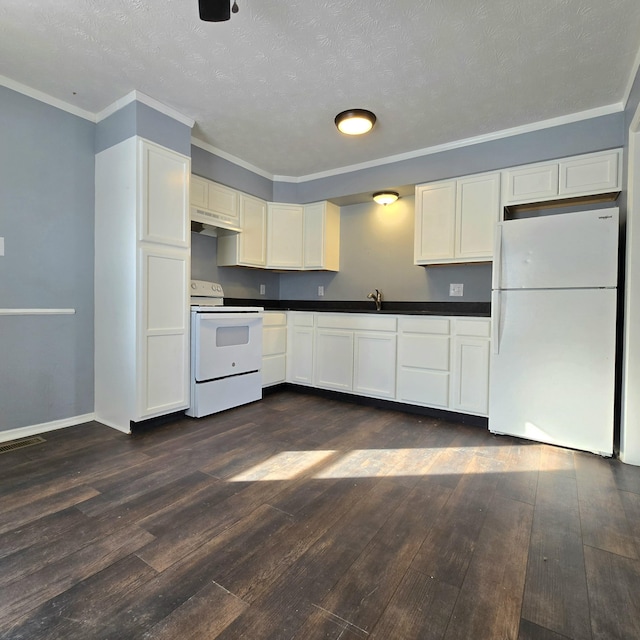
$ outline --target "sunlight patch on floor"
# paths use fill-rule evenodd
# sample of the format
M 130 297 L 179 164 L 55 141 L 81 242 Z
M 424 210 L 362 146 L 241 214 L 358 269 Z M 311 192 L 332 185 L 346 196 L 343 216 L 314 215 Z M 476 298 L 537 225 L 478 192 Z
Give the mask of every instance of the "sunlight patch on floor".
M 228 479 L 232 482 L 241 482 L 261 480 L 268 481 L 293 479 L 337 452 L 332 450 L 312 451 L 288 451 L 282 452 L 255 466 Z

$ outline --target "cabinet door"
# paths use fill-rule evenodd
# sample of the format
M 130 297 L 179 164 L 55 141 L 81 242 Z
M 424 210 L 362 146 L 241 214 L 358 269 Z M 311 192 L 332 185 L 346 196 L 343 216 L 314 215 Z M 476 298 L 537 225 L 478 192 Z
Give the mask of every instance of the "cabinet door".
M 488 415 L 489 377 L 489 362 L 490 344 L 488 339 L 456 336 L 454 340 L 454 348 L 452 378 L 451 409 L 477 415 Z
M 274 204 L 269 203 L 268 208 L 267 231 L 267 266 L 272 268 L 293 269 L 301 269 L 303 265 L 303 207 L 298 205 Z
M 579 195 L 589 193 L 616 191 L 620 189 L 620 161 L 621 155 L 619 151 L 614 152 L 593 154 L 573 160 L 560 161 L 560 180 L 559 191 L 560 195 Z
M 317 329 L 316 334 L 316 342 L 315 385 L 322 388 L 349 391 L 353 390 L 353 361 L 354 337 L 352 331 Z
M 559 175 L 558 162 L 544 164 L 506 170 L 504 174 L 505 183 L 504 204 L 523 202 L 533 202 L 552 198 L 558 195 Z
M 244 194 L 240 194 L 239 204 L 241 232 L 237 238 L 238 246 L 238 264 L 246 266 L 265 266 L 266 262 L 266 202 Z
M 310 205 L 305 205 L 304 210 L 304 250 L 303 248 L 304 260 L 303 265 L 305 269 L 321 269 L 324 267 L 325 245 L 325 207 L 324 203 L 315 203 Z
M 465 259 L 477 258 L 490 260 L 493 256 L 493 240 L 495 232 L 495 227 L 500 215 L 500 173 L 460 179 L 457 183 L 456 216 L 456 256 Z
M 287 359 L 287 381 L 298 384 L 311 385 L 313 381 L 314 327 L 298 327 L 294 326 L 290 329 Z
M 303 269 L 319 269 L 333 271 L 339 271 L 340 223 L 340 208 L 333 204 L 328 202 L 320 202 L 304 206 L 304 247 L 303 251 L 304 257 Z
M 159 146 L 139 140 L 139 174 L 141 182 L 140 195 L 140 226 L 139 237 L 143 241 L 188 248 L 190 239 L 189 212 L 189 194 L 190 160 L 185 156 Z
M 239 192 L 231 188 L 214 182 L 208 181 L 208 209 L 218 214 L 223 218 L 229 219 L 228 221 L 237 223 L 238 219 L 238 198 Z
M 426 262 L 453 258 L 455 251 L 455 215 L 456 181 L 417 186 L 415 204 L 415 232 L 414 261 L 419 264 Z
M 396 334 L 366 333 L 357 332 L 355 335 L 354 374 L 353 391 L 365 395 L 386 398 L 395 398 L 396 386 Z
M 140 250 L 138 263 L 139 277 L 137 347 L 137 419 L 178 411 L 189 407 L 189 309 L 188 305 L 189 253 L 184 250 L 145 247 Z
M 209 181 L 198 176 L 191 175 L 190 194 L 190 205 L 200 208 L 208 208 L 209 203 L 208 200 L 209 189 L 208 187 Z

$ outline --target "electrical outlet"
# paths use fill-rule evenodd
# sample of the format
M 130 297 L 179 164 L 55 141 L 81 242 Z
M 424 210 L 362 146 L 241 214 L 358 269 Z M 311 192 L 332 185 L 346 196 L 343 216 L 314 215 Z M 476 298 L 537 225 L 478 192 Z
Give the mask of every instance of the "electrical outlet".
M 324 295 L 324 287 L 323 285 L 319 285 L 317 290 L 317 294 L 319 297 L 323 297 Z
M 264 284 L 260 284 L 260 289 L 259 287 L 260 295 L 265 295 L 266 293 L 266 285 Z
M 463 284 L 450 284 L 450 288 L 449 293 L 450 296 L 463 296 Z

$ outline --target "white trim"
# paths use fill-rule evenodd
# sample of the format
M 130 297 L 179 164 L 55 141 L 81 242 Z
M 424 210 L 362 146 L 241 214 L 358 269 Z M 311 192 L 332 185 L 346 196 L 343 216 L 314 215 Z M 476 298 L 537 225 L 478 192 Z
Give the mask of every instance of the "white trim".
M 0 75 L 0 85 L 59 109 L 95 123 L 97 118 L 94 113 L 87 111 L 62 100 L 53 97 L 45 93 L 32 88 L 11 79 L 5 76 Z
M 0 315 L 22 315 L 20 316 L 29 315 L 72 315 L 76 313 L 76 309 L 51 309 L 41 308 L 19 309 L 5 308 L 0 310 Z
M 631 72 L 624 95 L 622 103 L 626 106 L 628 101 L 637 75 L 640 70 L 640 46 L 633 64 Z
M 638 305 L 637 298 L 640 293 L 640 288 L 633 273 L 634 260 L 640 250 L 638 246 L 638 232 L 633 233 L 637 223 L 636 218 L 640 213 L 635 206 L 637 199 L 636 191 L 640 188 L 639 178 L 640 170 L 636 163 L 640 158 L 640 149 L 637 145 L 640 141 L 640 104 L 636 110 L 629 129 L 627 172 L 626 252 L 625 263 L 625 284 L 623 348 L 623 366 L 621 390 L 622 394 L 620 448 L 620 459 L 627 464 L 640 466 L 640 441 L 637 404 L 632 399 L 636 394 L 635 386 L 638 380 L 638 332 L 635 327 Z
M 95 420 L 95 413 L 91 413 L 55 421 L 17 428 L 4 431 L 0 431 L 0 442 L 4 442 L 40 434 L 89 422 Z
M 254 165 L 228 153 L 212 145 L 192 136 L 191 141 L 192 145 L 196 146 L 217 156 L 252 172 L 273 181 L 278 177 Z
M 95 121 L 100 122 L 125 106 L 135 101 L 139 102 L 148 106 L 159 112 L 164 114 L 184 124 L 190 128 L 194 128 L 195 120 L 184 115 L 172 108 L 147 95 L 136 90 L 133 91 L 113 103 L 95 115 Z
M 434 154 L 505 138 L 581 121 L 624 111 L 624 104 L 620 102 L 613 104 L 555 118 L 477 136 L 400 154 L 374 160 L 298 177 L 275 175 L 273 180 L 281 182 L 301 183 L 375 167 Z

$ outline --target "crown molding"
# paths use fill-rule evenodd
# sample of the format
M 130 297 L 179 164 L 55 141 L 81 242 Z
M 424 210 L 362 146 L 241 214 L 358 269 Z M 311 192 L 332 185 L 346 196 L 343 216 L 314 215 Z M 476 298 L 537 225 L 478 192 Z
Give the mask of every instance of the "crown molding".
M 0 76 L 0 85 L 54 107 L 92 122 L 96 123 L 96 118 L 95 114 L 86 110 L 82 109 L 62 100 L 58 99 L 43 92 L 34 89 L 11 79 L 5 76 Z
M 624 110 L 624 103 L 620 102 L 614 104 L 516 127 L 438 145 L 374 160 L 298 177 L 290 176 L 274 175 L 274 181 L 294 183 L 298 184 L 353 172 L 435 154 L 492 141 L 516 136 L 545 129 L 621 112 Z
M 163 114 L 193 129 L 196 120 L 186 116 L 176 110 L 141 92 L 134 90 L 113 103 L 95 115 L 96 122 L 100 122 L 125 106 L 133 102 L 139 102 L 146 105 Z
M 212 145 L 192 136 L 191 143 L 195 146 L 232 163 L 270 180 L 275 181 L 280 178 L 262 169 L 224 151 Z

